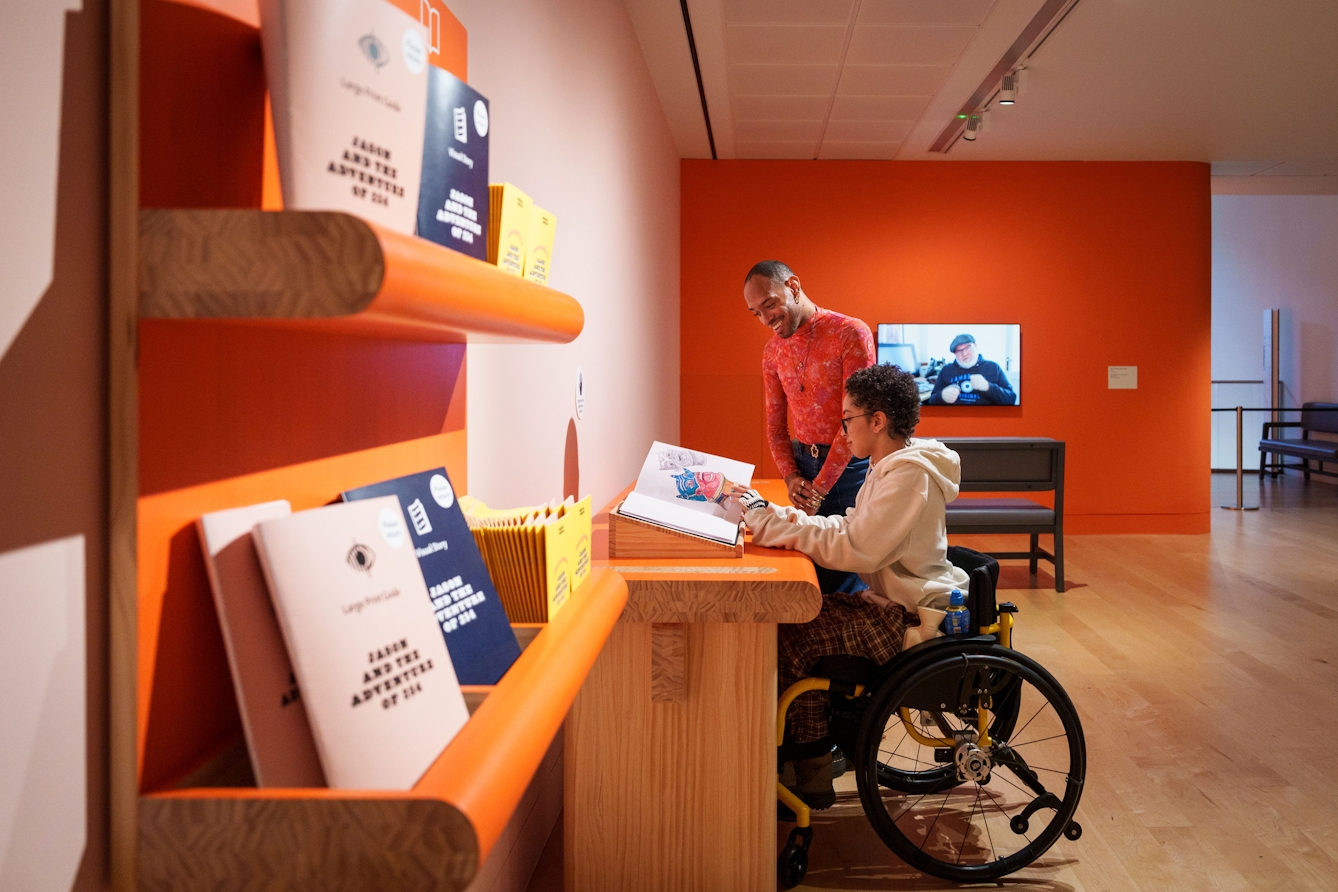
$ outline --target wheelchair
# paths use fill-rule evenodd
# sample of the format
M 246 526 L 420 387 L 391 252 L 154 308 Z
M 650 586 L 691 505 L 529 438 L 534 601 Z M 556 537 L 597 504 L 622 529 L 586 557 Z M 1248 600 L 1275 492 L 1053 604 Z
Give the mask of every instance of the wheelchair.
M 1016 605 L 995 602 L 999 563 L 987 555 L 956 546 L 948 548 L 948 560 L 969 573 L 968 603 L 975 635 L 928 639 L 900 653 L 884 666 L 864 657 L 841 655 L 820 658 L 809 676 L 787 689 L 779 702 L 777 723 L 778 773 L 786 761 L 814 757 L 840 745 L 855 772 L 862 810 L 883 842 L 908 865 L 924 873 L 955 882 L 994 880 L 1031 864 L 1062 836 L 1077 841 L 1083 830 L 1074 818 L 1085 778 L 1085 744 L 1079 716 L 1064 689 L 1038 662 L 1012 648 Z M 807 874 L 811 809 L 782 783 L 777 775 L 778 817 L 796 823 L 777 859 L 778 877 L 784 889 L 797 885 Z M 827 690 L 831 699 L 829 737 L 807 744 L 785 743 L 786 711 L 797 696 L 813 690 Z

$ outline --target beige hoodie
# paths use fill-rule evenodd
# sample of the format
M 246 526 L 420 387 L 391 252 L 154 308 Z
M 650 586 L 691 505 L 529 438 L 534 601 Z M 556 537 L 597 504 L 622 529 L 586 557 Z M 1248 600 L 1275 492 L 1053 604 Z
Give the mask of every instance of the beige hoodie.
M 856 572 L 871 588 L 864 598 L 875 603 L 890 601 L 913 613 L 917 606 L 940 600 L 954 588 L 967 589 L 968 574 L 946 561 L 945 505 L 957 497 L 961 470 L 958 455 L 934 439 L 910 439 L 906 447 L 886 457 L 870 468 L 853 508 L 844 516 L 812 517 L 790 507 L 771 506 L 747 511 L 744 516 L 756 544 L 799 550 L 823 567 Z

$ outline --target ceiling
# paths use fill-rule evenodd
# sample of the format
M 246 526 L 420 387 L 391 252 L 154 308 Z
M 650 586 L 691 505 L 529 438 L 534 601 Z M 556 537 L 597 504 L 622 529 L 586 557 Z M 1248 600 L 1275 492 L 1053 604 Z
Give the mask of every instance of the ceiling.
M 1330 0 L 1080 0 L 1021 64 L 1027 69 L 1024 89 L 1014 107 L 990 104 L 985 128 L 974 142 L 956 139 L 945 154 L 929 148 L 982 85 L 992 94 L 1000 61 L 1042 8 L 1046 22 L 1056 6 L 1041 0 L 687 0 L 717 158 L 960 160 L 1193 160 L 1212 162 L 1215 192 L 1338 192 L 1338 116 L 1330 109 L 1338 81 L 1338 4 Z M 712 152 L 680 0 L 624 0 L 682 158 L 711 158 Z

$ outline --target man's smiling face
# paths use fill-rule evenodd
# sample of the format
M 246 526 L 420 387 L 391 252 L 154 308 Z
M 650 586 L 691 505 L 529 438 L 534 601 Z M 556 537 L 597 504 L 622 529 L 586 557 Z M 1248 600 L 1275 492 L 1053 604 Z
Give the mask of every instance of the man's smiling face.
M 750 312 L 782 338 L 789 338 L 798 327 L 799 309 L 797 298 L 799 291 L 799 280 L 793 276 L 785 283 L 777 283 L 763 275 L 756 275 L 745 283 L 744 298 Z

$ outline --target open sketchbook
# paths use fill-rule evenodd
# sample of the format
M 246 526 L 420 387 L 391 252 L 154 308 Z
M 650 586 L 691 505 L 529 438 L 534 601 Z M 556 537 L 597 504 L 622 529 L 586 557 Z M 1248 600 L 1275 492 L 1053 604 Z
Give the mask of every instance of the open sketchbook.
M 628 495 L 619 509 L 620 514 L 731 545 L 738 540 L 741 510 L 737 502 L 723 498 L 732 484 L 749 487 L 755 466 L 722 457 L 655 441 L 644 463 L 633 492 Z

